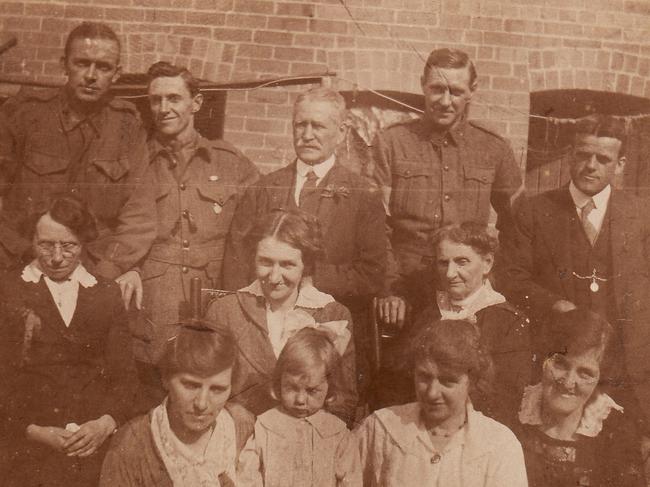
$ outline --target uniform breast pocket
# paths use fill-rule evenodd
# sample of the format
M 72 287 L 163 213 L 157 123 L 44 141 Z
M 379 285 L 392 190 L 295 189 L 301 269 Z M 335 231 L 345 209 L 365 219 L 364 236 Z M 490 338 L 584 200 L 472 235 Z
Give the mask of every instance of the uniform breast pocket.
M 236 198 L 237 188 L 231 185 L 220 183 L 208 182 L 197 185 L 197 189 L 199 198 L 199 204 L 200 208 L 197 209 L 198 214 L 206 221 L 212 221 L 218 216 L 228 227 L 233 214 L 236 203 Z
M 390 211 L 393 216 L 406 215 L 424 217 L 427 212 L 427 203 L 430 198 L 430 194 L 433 189 L 433 167 L 427 165 L 420 161 L 410 160 L 397 160 L 393 170 L 393 182 L 390 205 Z
M 87 166 L 86 173 L 83 178 L 83 182 L 89 195 L 89 201 L 97 203 L 94 206 L 97 214 L 109 218 L 115 218 L 131 193 L 132 188 L 130 188 L 124 183 L 129 171 L 129 164 L 127 156 L 123 156 L 113 159 L 97 159 L 93 160 L 91 165 Z
M 480 221 L 487 220 L 489 216 L 490 206 L 491 189 L 495 178 L 495 168 L 490 167 L 463 165 L 463 172 L 464 177 L 463 186 L 463 201 L 465 206 L 463 214 L 463 219 L 474 219 Z
M 25 175 L 25 179 L 44 179 L 42 178 L 53 179 L 63 176 L 69 164 L 69 160 L 58 155 L 43 153 L 45 152 L 30 150 L 25 155 L 25 166 L 27 170 Z

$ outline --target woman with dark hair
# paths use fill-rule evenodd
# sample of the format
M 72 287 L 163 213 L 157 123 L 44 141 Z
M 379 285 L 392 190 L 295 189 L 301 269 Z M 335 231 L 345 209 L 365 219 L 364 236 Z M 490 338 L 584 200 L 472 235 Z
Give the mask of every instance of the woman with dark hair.
M 522 449 L 514 434 L 505 426 L 473 409 L 470 397 L 473 391 L 488 389 L 493 376 L 490 355 L 480 345 L 479 334 L 473 325 L 466 321 L 443 320 L 429 323 L 411 342 L 411 363 L 417 401 L 376 411 L 362 423 L 356 432 L 359 442 L 365 487 L 402 487 L 427 485 L 469 487 L 527 487 L 527 482 Z
M 410 339 L 420 333 L 421 329 L 437 319 L 462 319 L 472 322 L 480 333 L 481 342 L 491 355 L 495 366 L 496 379 L 493 392 L 472 397 L 475 408 L 509 426 L 516 423 L 516 413 L 524 386 L 530 383 L 533 366 L 528 318 L 505 300 L 502 295 L 493 289 L 489 279 L 498 247 L 498 239 L 488 231 L 487 225 L 471 222 L 459 223 L 440 228 L 433 239 L 437 290 L 434 296 L 436 302 L 424 310 L 412 326 L 403 330 L 397 345 L 396 364 L 388 363 L 388 368 L 398 371 L 403 363 Z M 403 379 L 404 374 L 394 374 L 390 390 L 394 403 L 399 403 L 412 397 L 412 391 L 399 384 L 409 383 Z
M 319 224 L 315 218 L 303 212 L 275 211 L 260 220 L 250 238 L 255 250 L 255 281 L 236 293 L 217 300 L 208 309 L 208 317 L 220 325 L 229 327 L 235 336 L 238 350 L 233 373 L 233 399 L 257 415 L 278 405 L 271 393 L 272 374 L 278 357 L 288 338 L 304 327 L 326 329 L 335 339 L 335 345 L 342 358 L 341 368 L 333 379 L 338 393 L 327 409 L 347 422 L 352 421 L 357 401 L 352 323 L 349 311 L 327 294 L 321 292 L 314 287 L 310 278 L 317 261 L 324 254 Z
M 520 408 L 518 437 L 522 443 L 531 487 L 571 487 L 575 486 L 606 487 L 645 487 L 640 441 L 633 422 L 618 404 L 602 390 L 608 379 L 608 367 L 611 363 L 610 348 L 613 332 L 612 327 L 599 315 L 584 309 L 576 309 L 565 313 L 554 315 L 545 328 L 542 341 L 545 357 L 541 382 L 526 388 Z
M 7 274 L 0 282 L 0 374 L 2 378 L 0 394 L 0 436 L 10 439 L 8 477 L 3 479 L 6 486 L 86 486 L 96 484 L 107 439 L 130 414 L 130 404 L 134 393 L 131 348 L 126 316 L 117 284 L 97 278 L 88 272 L 80 262 L 84 246 L 97 236 L 94 219 L 80 201 L 71 197 L 61 197 L 52 201 L 47 211 L 37 217 L 29 228 L 35 259 L 22 269 Z
M 231 393 L 232 369 L 236 353 L 234 339 L 228 330 L 213 327 L 206 322 L 195 321 L 181 324 L 178 334 L 167 341 L 163 354 L 158 364 L 167 394 L 163 402 L 148 413 L 134 419 L 118 431 L 113 440 L 102 467 L 100 487 L 234 486 L 237 458 L 252 432 L 254 420 L 251 414 L 238 405 L 225 405 Z

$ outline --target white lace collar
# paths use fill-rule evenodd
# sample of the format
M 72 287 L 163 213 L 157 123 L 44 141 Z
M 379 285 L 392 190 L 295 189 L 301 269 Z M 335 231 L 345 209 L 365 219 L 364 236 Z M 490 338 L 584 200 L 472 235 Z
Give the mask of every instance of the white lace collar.
M 476 313 L 484 308 L 505 302 L 506 300 L 504 296 L 493 289 L 489 280 L 490 279 L 486 279 L 483 285 L 473 294 L 464 300 L 459 302 L 453 302 L 447 292 L 439 290 L 436 294 L 437 303 L 442 319 L 468 320 L 475 323 L 476 321 Z
M 97 284 L 97 280 L 93 275 L 88 272 L 82 264 L 79 264 L 67 279 L 70 281 L 77 281 L 82 287 L 87 288 L 92 287 Z M 41 278 L 44 274 L 42 270 L 38 268 L 37 262 L 35 259 L 23 269 L 21 276 L 24 282 L 29 282 L 36 283 L 40 282 Z
M 604 420 L 608 417 L 612 409 L 623 412 L 623 408 L 614 401 L 611 397 L 606 394 L 596 390 L 593 397 L 584 407 L 583 414 L 575 433 L 589 437 L 596 437 L 602 429 Z M 542 383 L 525 387 L 518 417 L 521 423 L 537 426 L 543 424 L 542 419 Z
M 326 305 L 335 301 L 331 295 L 322 292 L 313 286 L 311 278 L 303 278 L 302 282 L 301 282 L 297 299 L 294 307 L 313 309 L 323 309 Z M 239 290 L 239 292 L 247 293 L 257 297 L 265 298 L 262 289 L 260 281 L 256 279 L 253 283 Z

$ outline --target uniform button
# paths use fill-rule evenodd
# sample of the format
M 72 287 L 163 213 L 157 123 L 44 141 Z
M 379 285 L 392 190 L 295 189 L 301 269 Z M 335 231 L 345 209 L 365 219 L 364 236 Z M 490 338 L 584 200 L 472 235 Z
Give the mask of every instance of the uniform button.
M 179 186 L 180 190 L 185 190 L 186 188 L 186 187 L 185 183 L 181 183 Z
M 438 214 L 434 214 L 433 218 L 435 219 L 433 220 L 438 220 L 440 219 L 440 215 Z
M 447 201 L 448 201 L 452 198 L 451 197 L 449 194 L 445 194 L 444 196 L 444 200 Z
M 432 456 L 430 461 L 431 461 L 432 464 L 436 464 L 440 462 L 441 458 L 441 455 L 436 453 L 436 454 Z
M 447 139 L 443 140 L 443 146 L 447 146 L 448 145 L 448 141 L 446 140 Z
M 411 171 L 410 170 L 406 170 L 405 173 L 405 175 L 410 175 L 411 173 Z
M 184 248 L 189 248 L 190 244 L 188 240 L 184 240 L 183 239 L 182 244 Z
M 446 165 L 444 167 L 443 165 L 443 170 L 445 171 L 449 171 L 449 167 L 450 166 Z
M 77 188 L 72 188 L 71 191 L 72 194 L 77 193 Z
M 182 268 L 182 272 L 184 273 L 188 273 L 189 270 L 188 267 L 184 266 Z
M 187 218 L 189 215 L 189 210 L 186 209 L 182 211 L 182 215 Z

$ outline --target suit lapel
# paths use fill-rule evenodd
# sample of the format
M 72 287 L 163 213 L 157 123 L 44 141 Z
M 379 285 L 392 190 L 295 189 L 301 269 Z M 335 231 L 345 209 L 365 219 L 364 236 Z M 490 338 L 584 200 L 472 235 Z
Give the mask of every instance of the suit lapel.
M 42 324 L 51 328 L 56 332 L 64 337 L 69 338 L 68 329 L 65 324 L 43 277 L 42 277 L 38 283 L 29 283 L 30 288 L 26 293 L 26 306 L 34 311 L 36 315 L 42 318 Z
M 542 230 L 541 234 L 545 240 L 550 251 L 552 262 L 565 295 L 568 300 L 574 300 L 574 291 L 572 283 L 572 272 L 573 266 L 571 250 L 571 228 L 577 221 L 575 206 L 568 190 L 568 185 L 549 194 L 548 204 L 542 211 L 541 217 Z
M 94 296 L 96 286 L 85 288 L 80 283 L 78 293 L 77 304 L 72 318 L 69 327 L 70 330 L 75 330 L 81 326 L 87 319 L 87 317 L 92 316 L 94 310 L 96 312 L 97 300 L 93 299 L 93 294 Z
M 628 254 L 629 250 L 628 246 L 637 220 L 637 216 L 633 210 L 632 205 L 627 205 L 625 201 L 625 195 L 620 191 L 613 190 L 609 203 L 610 219 L 610 232 L 612 256 L 612 267 L 614 274 L 614 287 L 617 306 L 619 312 L 623 307 L 623 301 L 627 286 L 623 285 L 618 285 L 616 281 L 623 280 L 631 274 L 628 268 L 631 260 Z
M 246 325 L 235 328 L 238 346 L 241 352 L 255 369 L 265 375 L 269 375 L 274 368 L 276 360 L 268 335 L 268 330 L 266 318 L 266 310 L 263 299 L 244 292 L 238 292 L 237 297 L 240 305 L 247 319 Z
M 269 200 L 265 210 L 270 211 L 277 209 L 289 209 L 289 198 L 292 197 L 294 185 L 295 185 L 296 163 L 295 162 L 273 173 L 268 176 L 268 184 L 266 188 Z

